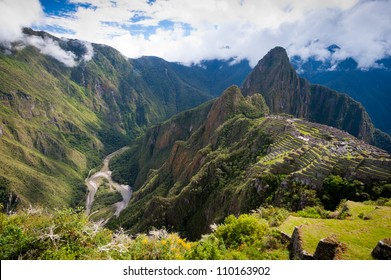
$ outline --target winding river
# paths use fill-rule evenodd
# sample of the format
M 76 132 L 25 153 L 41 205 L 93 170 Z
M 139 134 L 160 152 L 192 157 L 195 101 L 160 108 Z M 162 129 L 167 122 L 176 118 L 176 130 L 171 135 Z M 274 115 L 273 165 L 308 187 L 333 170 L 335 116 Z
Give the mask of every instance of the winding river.
M 123 200 L 116 203 L 114 205 L 116 208 L 114 215 L 118 217 L 121 211 L 126 208 L 132 195 L 132 188 L 128 185 L 123 185 L 113 181 L 111 175 L 112 171 L 109 170 L 109 163 L 112 158 L 128 149 L 128 147 L 124 147 L 108 155 L 103 161 L 103 167 L 97 172 L 93 174 L 89 174 L 85 181 L 88 188 L 88 192 L 86 200 L 86 212 L 88 216 L 90 214 L 92 205 L 94 201 L 95 194 L 104 178 L 108 180 L 110 187 L 114 187 L 121 195 Z

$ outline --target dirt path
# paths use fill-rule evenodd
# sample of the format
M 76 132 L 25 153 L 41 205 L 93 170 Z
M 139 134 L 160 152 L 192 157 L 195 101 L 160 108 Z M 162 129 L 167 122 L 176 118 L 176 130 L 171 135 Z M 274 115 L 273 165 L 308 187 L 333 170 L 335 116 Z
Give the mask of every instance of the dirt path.
M 112 158 L 128 149 L 128 147 L 124 147 L 108 155 L 103 161 L 103 167 L 97 172 L 93 174 L 88 176 L 85 180 L 85 182 L 88 188 L 88 194 L 86 200 L 86 212 L 89 216 L 91 209 L 92 205 L 94 201 L 95 194 L 98 189 L 103 178 L 108 179 L 110 187 L 114 187 L 122 196 L 123 200 L 114 204 L 116 207 L 116 211 L 114 215 L 118 216 L 123 209 L 127 206 L 132 195 L 132 188 L 128 185 L 123 185 L 113 181 L 111 175 L 112 172 L 109 169 L 109 163 Z

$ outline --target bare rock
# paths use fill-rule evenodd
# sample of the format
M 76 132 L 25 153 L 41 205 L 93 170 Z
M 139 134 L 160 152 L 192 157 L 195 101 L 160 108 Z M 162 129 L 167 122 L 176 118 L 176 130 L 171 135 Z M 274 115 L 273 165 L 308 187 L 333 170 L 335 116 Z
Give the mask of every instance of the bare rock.
M 343 253 L 346 249 L 346 245 L 343 243 L 338 241 L 337 237 L 334 235 L 331 236 L 320 240 L 317 246 L 316 250 L 314 254 L 314 259 L 319 260 L 336 260 L 341 259 L 342 252 Z
M 291 259 L 310 260 L 314 259 L 312 255 L 306 252 L 302 247 L 301 226 L 297 227 L 296 226 L 292 234 L 290 246 L 289 244 L 290 258 Z
M 378 242 L 378 243 L 371 253 L 373 258 L 381 260 L 391 260 L 391 238 L 387 238 Z

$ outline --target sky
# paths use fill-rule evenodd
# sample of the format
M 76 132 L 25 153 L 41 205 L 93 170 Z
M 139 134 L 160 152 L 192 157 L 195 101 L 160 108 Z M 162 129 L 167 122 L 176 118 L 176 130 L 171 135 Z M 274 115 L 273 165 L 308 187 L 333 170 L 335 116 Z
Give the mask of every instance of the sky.
M 24 26 L 46 31 L 58 37 L 74 38 L 89 42 L 105 44 L 116 48 L 127 57 L 136 58 L 145 55 L 159 56 L 169 61 L 181 62 L 185 64 L 196 63 L 206 59 L 228 59 L 233 57 L 237 60 L 248 59 L 253 67 L 272 47 L 279 46 L 286 48 L 290 56 L 298 55 L 305 59 L 312 57 L 322 60 L 328 59 L 336 62 L 352 56 L 358 63 L 359 67 L 365 69 L 379 66 L 375 61 L 391 55 L 391 0 L 225 0 L 60 0 L 0 0 L 0 40 L 4 44 L 22 38 L 21 29 Z M 43 53 L 47 43 L 51 46 L 45 50 L 62 56 L 72 68 L 74 59 L 70 53 L 62 53 L 55 42 L 49 40 L 30 43 L 23 39 L 26 44 L 35 44 Z M 331 44 L 337 44 L 341 48 L 333 53 L 325 50 Z

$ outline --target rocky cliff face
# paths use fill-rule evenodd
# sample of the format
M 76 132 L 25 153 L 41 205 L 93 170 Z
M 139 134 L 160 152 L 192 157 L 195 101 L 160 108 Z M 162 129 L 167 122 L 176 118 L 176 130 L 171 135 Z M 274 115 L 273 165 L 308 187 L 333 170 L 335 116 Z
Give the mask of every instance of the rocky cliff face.
M 310 113 L 309 120 L 315 122 L 329 125 L 346 131 L 360 139 L 372 144 L 374 143 L 374 133 L 375 129 L 365 109 L 361 104 L 356 102 L 348 96 L 319 85 L 311 85 L 310 88 L 311 95 L 309 109 Z
M 391 97 L 389 93 L 391 90 L 391 84 L 383 81 L 391 81 L 391 57 L 384 58 L 376 62 L 382 67 L 367 69 L 359 69 L 356 61 L 350 57 L 342 61 L 332 61 L 330 58 L 323 61 L 318 60 L 314 57 L 304 60 L 297 56 L 293 56 L 291 61 L 301 77 L 305 78 L 313 84 L 320 84 L 347 94 L 364 106 L 375 126 L 385 132 L 391 135 L 391 124 L 389 120 L 391 117 L 391 113 L 389 109 L 391 106 Z M 341 48 L 335 45 L 331 45 L 326 50 L 331 54 Z
M 308 119 L 309 115 L 310 91 L 310 86 L 308 82 L 298 77 L 295 71 L 289 62 L 289 59 L 284 49 L 280 47 L 276 47 L 267 54 L 257 65 L 249 75 L 242 86 L 243 95 L 250 95 L 257 92 L 263 95 L 270 110 L 273 114 L 284 113 L 291 114 L 297 117 Z
M 272 113 L 285 113 L 314 122 L 329 125 L 344 130 L 357 137 L 369 143 L 374 144 L 389 151 L 389 144 L 391 140 L 387 135 L 382 135 L 380 140 L 375 134 L 375 129 L 364 107 L 350 97 L 325 87 L 318 85 L 312 85 L 307 81 L 299 77 L 290 63 L 286 51 L 280 47 L 276 47 L 269 52 L 265 57 L 261 59 L 257 65 L 246 79 L 242 87 L 244 95 L 250 95 L 256 92 L 261 93 L 265 98 L 266 102 Z M 378 145 L 380 141 L 384 144 Z

